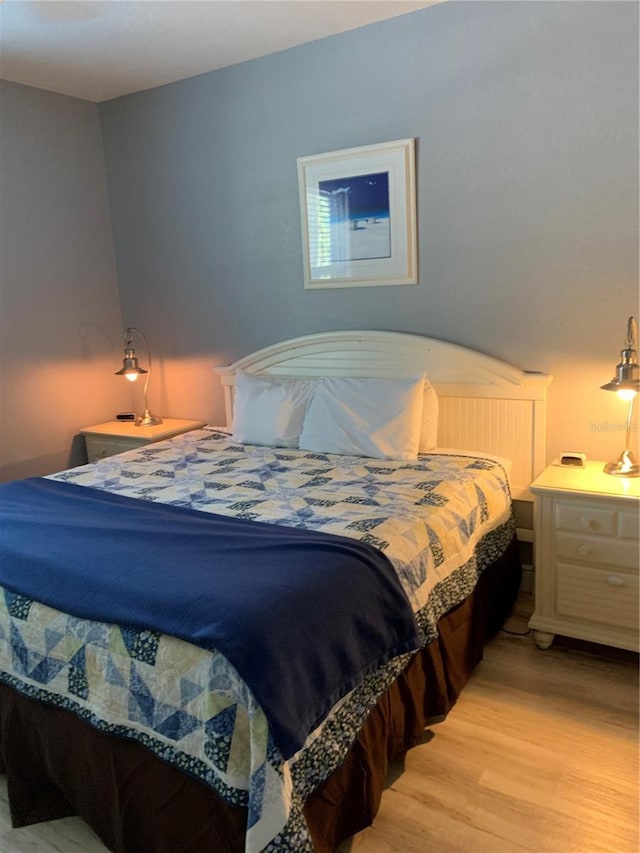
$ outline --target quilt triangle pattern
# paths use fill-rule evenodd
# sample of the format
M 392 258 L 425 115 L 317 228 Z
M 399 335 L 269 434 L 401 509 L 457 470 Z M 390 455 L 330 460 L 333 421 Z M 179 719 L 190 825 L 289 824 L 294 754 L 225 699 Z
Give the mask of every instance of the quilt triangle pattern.
M 31 607 L 32 601 L 24 596 L 23 596 L 5 589 L 4 594 L 5 601 L 9 614 L 16 619 L 24 620 L 28 619 L 30 607 Z
M 60 629 L 49 626 L 45 630 L 44 634 L 45 642 L 45 650 L 49 655 L 65 637 L 65 635 Z
M 201 695 L 204 690 L 203 685 L 186 678 L 181 678 L 179 683 L 180 689 L 180 699 L 182 708 L 198 696 Z
M 181 710 L 172 711 L 161 723 L 156 722 L 154 728 L 158 733 L 175 741 L 181 740 L 200 726 L 200 722 L 197 717 L 191 715 Z
M 135 667 L 135 663 L 132 660 L 129 681 L 129 688 L 130 692 L 129 701 L 129 713 L 130 719 L 135 720 L 152 727 L 155 713 L 155 700 L 153 695 Z
M 158 632 L 147 630 L 143 630 L 127 627 L 121 627 L 120 630 L 124 643 L 131 657 L 137 660 L 147 663 L 151 665 L 155 665 L 156 658 L 160 637 Z
M 82 646 L 72 658 L 69 664 L 68 683 L 68 688 L 70 693 L 83 699 L 87 699 L 89 694 L 89 688 L 86 670 L 86 647 Z
M 205 747 L 205 752 L 209 758 L 220 770 L 225 771 L 228 766 L 237 711 L 236 704 L 229 706 L 213 717 L 205 725 L 206 738 Z

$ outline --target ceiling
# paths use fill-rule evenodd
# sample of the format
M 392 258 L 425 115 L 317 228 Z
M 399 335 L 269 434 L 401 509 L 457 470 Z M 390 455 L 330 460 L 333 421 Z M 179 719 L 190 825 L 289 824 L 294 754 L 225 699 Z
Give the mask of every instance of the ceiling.
M 96 102 L 158 86 L 278 51 L 422 8 L 440 0 L 243 0 L 4 0 L 0 0 L 0 78 Z

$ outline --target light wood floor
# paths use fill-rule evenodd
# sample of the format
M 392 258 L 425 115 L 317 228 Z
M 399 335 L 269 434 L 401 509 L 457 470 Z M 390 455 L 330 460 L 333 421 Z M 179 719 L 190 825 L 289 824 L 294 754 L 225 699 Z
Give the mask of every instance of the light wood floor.
M 638 853 L 638 655 L 560 639 L 548 651 L 537 650 L 530 635 L 516 636 L 502 632 L 488 647 L 484 658 L 447 720 L 426 731 L 424 744 L 409 752 L 402 766 L 394 767 L 375 824 L 341 846 L 340 853 L 515 853 Z M 0 776 L 0 849 L 5 853 L 48 853 L 52 851 L 102 853 L 105 849 L 78 818 L 16 830 L 10 828 L 4 781 Z M 522 595 L 515 616 L 504 626 L 513 632 L 525 632 L 531 599 Z

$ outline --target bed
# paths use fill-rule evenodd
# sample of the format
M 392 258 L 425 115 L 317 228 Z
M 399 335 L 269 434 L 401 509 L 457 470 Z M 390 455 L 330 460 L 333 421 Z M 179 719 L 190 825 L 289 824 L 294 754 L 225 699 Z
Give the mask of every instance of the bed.
M 6 774 L 14 826 L 80 813 L 110 849 L 121 851 L 316 851 L 328 853 L 375 818 L 389 762 L 422 740 L 425 725 L 446 716 L 481 656 L 483 644 L 503 624 L 518 593 L 520 572 L 511 499 L 528 497 L 528 485 L 543 466 L 547 375 L 527 373 L 482 354 L 438 340 L 400 333 L 359 331 L 307 336 L 268 347 L 216 371 L 223 382 L 227 422 L 44 479 L 9 485 L 5 502 L 18 501 L 15 519 L 43 530 L 42 559 L 28 534 L 29 554 L 0 575 L 4 594 L 0 600 L 0 762 Z M 323 450 L 332 423 L 305 432 L 320 388 L 341 388 L 340 381 L 410 382 L 412 401 L 425 371 L 437 396 L 437 447 L 399 459 Z M 180 596 L 204 574 L 211 526 L 219 525 L 216 535 L 257 545 L 240 556 L 251 572 L 232 564 L 230 576 L 248 575 L 239 611 L 252 629 L 242 658 L 225 624 L 228 603 L 212 619 L 215 641 L 182 633 L 185 613 L 194 611 L 202 633 L 202 592 L 196 595 L 198 606 Z M 299 441 L 277 446 L 238 441 L 240 383 L 255 380 L 291 391 L 294 382 L 314 387 Z M 265 552 L 288 555 L 275 561 L 280 585 L 290 586 L 287 573 L 305 574 L 308 554 L 317 550 L 324 571 L 327 541 L 340 561 L 320 592 L 314 587 L 312 607 L 272 605 L 258 582 Z M 134 572 L 116 570 L 127 558 L 109 550 L 108 539 L 125 526 L 132 555 L 143 549 L 158 580 L 150 590 L 122 597 L 114 610 L 101 585 Z M 74 597 L 89 601 L 91 590 L 69 579 L 68 608 L 56 598 L 72 564 L 94 562 L 101 564 L 95 595 L 98 609 L 76 607 Z M 178 621 L 147 625 L 137 605 L 147 592 L 156 611 L 172 610 L 164 599 L 178 600 Z M 205 556 L 171 550 L 172 544 L 199 541 L 204 524 Z M 303 652 L 318 656 L 331 646 L 336 661 L 297 659 Z M 20 586 L 27 565 L 41 595 Z M 359 646 L 368 633 L 382 645 L 374 653 Z M 323 689 L 307 695 L 307 670 Z M 248 618 L 243 602 L 253 595 L 258 605 Z M 395 599 L 404 616 L 387 609 Z

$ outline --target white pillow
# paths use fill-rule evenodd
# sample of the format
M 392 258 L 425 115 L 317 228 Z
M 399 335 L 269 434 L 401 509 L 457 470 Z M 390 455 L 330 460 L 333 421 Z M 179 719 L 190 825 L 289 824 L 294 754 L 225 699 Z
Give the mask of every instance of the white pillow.
M 406 379 L 350 378 L 324 378 L 319 381 L 305 418 L 299 444 L 300 449 L 318 452 L 395 459 L 415 459 L 418 451 L 421 429 L 424 387 L 424 377 Z
M 291 448 L 297 447 L 305 414 L 314 392 L 314 382 L 309 380 L 283 379 L 268 377 L 259 377 L 239 370 L 236 374 L 232 438 L 240 443 Z
M 424 378 L 424 393 L 421 432 L 419 444 L 419 452 L 423 453 L 434 449 L 437 445 L 438 418 L 439 412 L 439 403 L 436 391 L 426 376 Z

